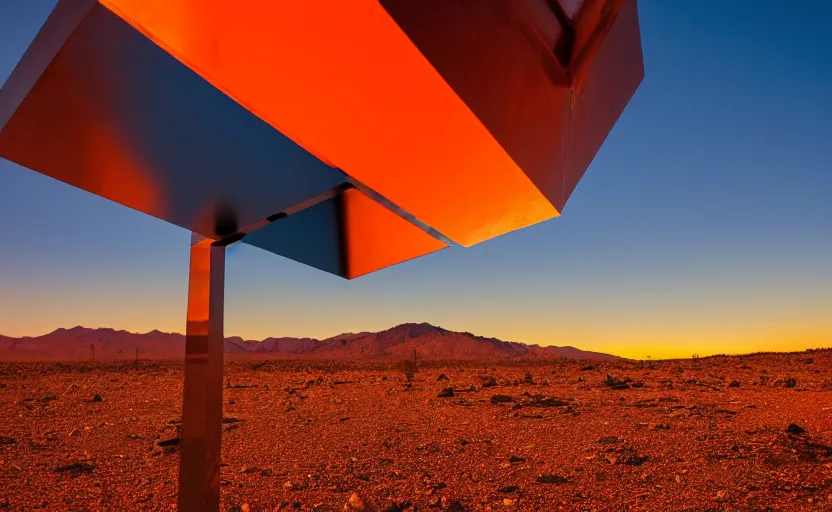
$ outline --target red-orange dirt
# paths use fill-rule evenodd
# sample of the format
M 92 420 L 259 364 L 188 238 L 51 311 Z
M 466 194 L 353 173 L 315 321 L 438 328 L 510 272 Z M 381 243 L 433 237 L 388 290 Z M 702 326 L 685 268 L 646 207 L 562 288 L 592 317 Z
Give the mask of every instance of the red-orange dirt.
M 231 355 L 226 367 L 222 483 L 223 510 L 398 510 L 634 510 L 657 511 L 755 510 L 832 510 L 832 351 L 815 351 L 797 354 L 722 357 L 647 363 L 567 360 L 510 364 L 437 363 L 419 368 L 410 387 L 389 362 L 290 362 Z M 143 361 L 106 363 L 0 363 L 0 510 L 170 510 L 176 507 L 178 457 L 177 436 L 182 390 L 182 362 Z

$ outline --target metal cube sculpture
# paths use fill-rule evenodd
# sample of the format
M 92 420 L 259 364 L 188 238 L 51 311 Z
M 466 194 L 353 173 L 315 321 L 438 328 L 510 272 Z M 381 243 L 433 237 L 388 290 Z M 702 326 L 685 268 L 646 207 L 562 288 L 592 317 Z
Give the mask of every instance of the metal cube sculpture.
M 344 0 L 223 2 L 218 0 L 61 0 L 0 92 L 0 156 L 41 173 L 193 231 L 187 336 L 180 499 L 181 510 L 217 510 L 219 505 L 219 453 L 222 371 L 224 247 L 233 242 L 246 243 L 349 279 L 445 248 L 451 243 L 470 246 L 558 215 L 644 76 L 636 0 Z

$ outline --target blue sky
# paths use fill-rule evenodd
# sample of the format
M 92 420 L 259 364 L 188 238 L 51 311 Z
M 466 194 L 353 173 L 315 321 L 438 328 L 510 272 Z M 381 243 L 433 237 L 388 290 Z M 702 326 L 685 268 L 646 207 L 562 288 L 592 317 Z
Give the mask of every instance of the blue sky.
M 245 245 L 230 249 L 227 268 L 226 333 L 254 339 L 272 335 L 327 336 L 346 331 L 378 330 L 406 321 L 426 321 L 452 329 L 532 343 L 566 345 L 636 357 L 664 357 L 832 346 L 832 113 L 832 30 L 832 2 L 806 0 L 791 5 L 778 1 L 747 0 L 686 2 L 641 0 L 639 6 L 647 76 L 559 218 L 467 249 L 456 247 L 349 282 Z M 189 233 L 0 159 L 0 217 L 6 221 L 0 252 L 0 334 L 35 335 L 78 324 L 144 331 L 155 329 L 184 332 Z M 0 81 L 4 81 L 53 7 L 54 0 L 0 1 Z

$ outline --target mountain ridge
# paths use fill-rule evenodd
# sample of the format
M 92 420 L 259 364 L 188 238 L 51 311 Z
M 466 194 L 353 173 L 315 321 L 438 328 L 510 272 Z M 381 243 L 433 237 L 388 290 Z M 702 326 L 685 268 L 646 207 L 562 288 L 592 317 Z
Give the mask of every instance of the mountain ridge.
M 224 338 L 224 352 L 231 354 L 270 355 L 291 358 L 340 359 L 409 359 L 415 356 L 422 360 L 546 360 L 564 357 L 603 360 L 618 360 L 617 356 L 578 349 L 570 346 L 543 346 L 480 336 L 467 332 L 456 332 L 424 322 L 402 324 L 377 332 L 343 333 L 324 339 L 285 337 L 269 337 L 262 340 L 247 340 L 235 335 Z M 94 358 L 101 360 L 126 359 L 136 357 L 145 358 L 175 358 L 184 356 L 185 336 L 178 333 L 167 333 L 155 329 L 146 333 L 136 333 L 110 328 L 91 328 L 77 326 L 70 328 L 60 328 L 41 336 L 16 338 L 0 335 L 0 360 L 88 360 Z

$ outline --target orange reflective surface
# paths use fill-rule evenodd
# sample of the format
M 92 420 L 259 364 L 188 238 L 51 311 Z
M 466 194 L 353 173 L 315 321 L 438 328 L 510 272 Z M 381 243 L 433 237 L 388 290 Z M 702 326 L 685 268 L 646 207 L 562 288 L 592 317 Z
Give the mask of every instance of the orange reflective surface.
M 79 63 L 60 54 L 45 71 L 0 134 L 0 155 L 9 160 L 47 174 L 57 179 L 142 212 L 151 212 L 160 217 L 165 217 L 167 203 L 163 186 L 145 171 L 144 163 L 136 159 L 130 134 L 114 129 L 102 98 L 112 92 L 106 87 L 96 91 L 97 101 L 91 101 L 91 94 L 86 84 L 74 79 L 80 75 L 72 67 Z M 84 72 L 95 75 L 96 70 L 88 67 Z M 109 97 L 109 103 L 116 101 Z
M 343 196 L 346 254 L 346 277 L 350 279 L 448 247 L 444 243 L 434 238 L 414 225 L 408 222 L 356 189 L 345 190 Z
M 404 34 L 376 0 L 321 0 L 314 2 L 279 2 L 261 0 L 239 3 L 202 0 L 100 0 L 106 6 L 225 93 L 321 159 L 341 169 L 461 245 L 468 246 L 556 216 L 559 214 Z
M 210 315 L 212 249 L 210 239 L 206 239 L 190 247 L 189 287 L 188 291 L 187 332 L 193 335 L 207 335 Z
M 225 247 L 211 246 L 212 240 L 205 239 L 191 246 L 183 398 L 178 508 L 182 512 L 200 512 L 208 510 L 219 510 L 220 496 L 220 469 L 222 402 L 224 286 Z

